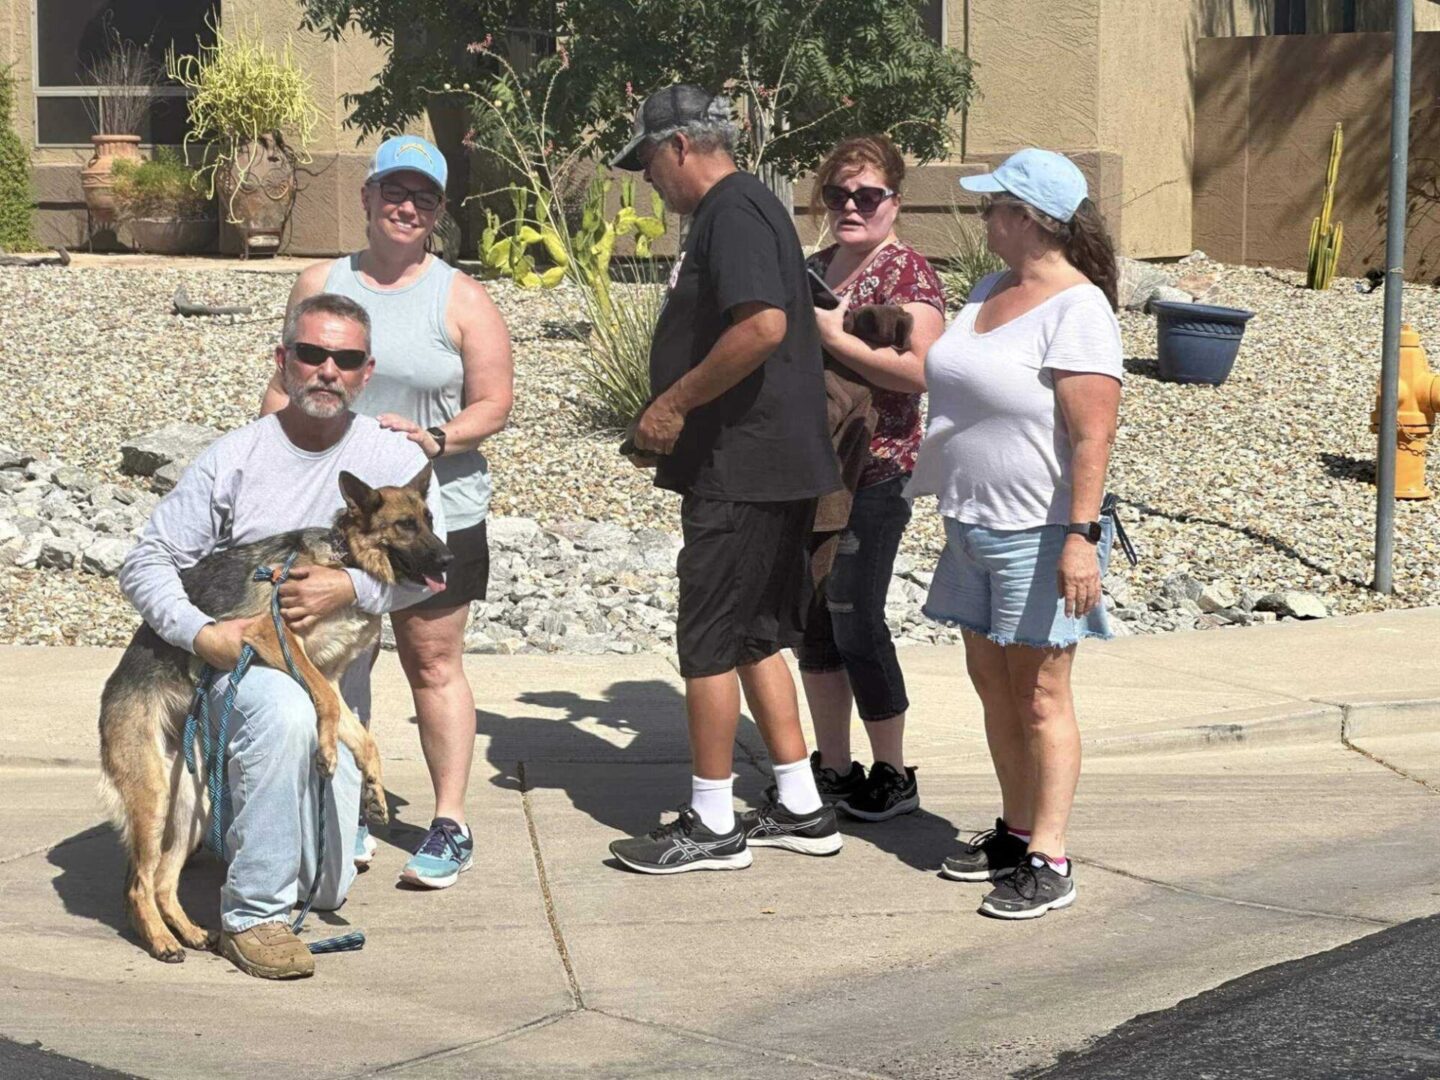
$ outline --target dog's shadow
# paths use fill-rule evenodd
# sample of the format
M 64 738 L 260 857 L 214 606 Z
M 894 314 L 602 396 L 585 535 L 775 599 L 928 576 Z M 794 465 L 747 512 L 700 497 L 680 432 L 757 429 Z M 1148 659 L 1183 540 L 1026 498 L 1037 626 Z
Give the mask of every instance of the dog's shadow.
M 94 921 L 111 928 L 121 937 L 143 949 L 139 937 L 131 927 L 126 910 L 125 894 L 127 873 L 127 857 L 117 832 L 107 824 L 93 826 L 62 841 L 50 850 L 46 859 L 61 872 L 51 882 L 67 914 Z M 182 874 L 179 892 L 182 905 L 194 921 L 212 930 L 218 928 L 220 890 L 224 880 L 224 866 L 208 854 L 198 853 L 193 856 Z

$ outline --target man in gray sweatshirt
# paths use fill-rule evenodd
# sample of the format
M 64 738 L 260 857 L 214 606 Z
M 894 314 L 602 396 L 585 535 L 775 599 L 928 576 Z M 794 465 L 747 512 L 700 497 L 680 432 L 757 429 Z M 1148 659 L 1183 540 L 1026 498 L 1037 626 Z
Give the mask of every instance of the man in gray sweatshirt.
M 235 668 L 248 620 L 213 621 L 188 600 L 179 574 L 209 554 L 296 529 L 331 526 L 343 503 L 338 474 L 346 470 L 372 486 L 405 485 L 428 461 L 412 440 L 348 409 L 373 372 L 368 315 L 353 300 L 321 293 L 296 305 L 286 323 L 275 361 L 290 398 L 287 408 L 222 436 L 198 457 L 159 505 L 120 573 L 120 587 L 150 627 L 166 641 L 193 653 L 221 672 Z M 317 803 L 322 788 L 312 766 L 316 748 L 316 717 L 307 692 L 285 672 L 257 666 L 240 682 L 230 723 L 228 773 L 230 801 L 225 847 L 228 870 L 221 898 L 221 951 L 247 973 L 273 979 L 312 975 L 314 960 L 287 924 L 291 909 L 319 874 L 316 909 L 339 908 L 355 876 L 354 851 L 362 781 L 354 760 L 343 745 L 327 797 L 324 866 L 315 868 Z M 282 614 L 297 631 L 349 604 L 376 615 L 415 603 L 429 594 L 419 585 L 386 585 L 361 570 L 297 566 L 280 590 Z M 364 721 L 369 719 L 369 660 L 360 660 L 341 681 L 346 702 Z M 437 484 L 426 495 L 439 539 L 446 537 Z M 229 677 L 221 677 L 212 689 L 212 716 L 217 716 Z

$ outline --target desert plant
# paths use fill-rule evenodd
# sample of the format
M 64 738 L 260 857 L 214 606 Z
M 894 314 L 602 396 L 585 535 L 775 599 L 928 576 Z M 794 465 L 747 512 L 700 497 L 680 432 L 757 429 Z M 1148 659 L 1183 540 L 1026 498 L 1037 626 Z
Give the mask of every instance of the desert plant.
M 609 317 L 595 323 L 593 331 L 583 339 L 587 356 L 581 368 L 582 381 L 594 408 L 594 419 L 603 427 L 623 427 L 637 415 L 651 397 L 649 357 L 654 331 L 667 291 L 652 269 L 639 283 L 620 285 L 610 293 Z M 647 261 L 638 266 L 648 268 L 653 265 Z
M 1313 219 L 1310 234 L 1306 284 L 1310 289 L 1323 290 L 1329 288 L 1337 266 L 1343 237 L 1343 223 L 1330 221 L 1343 143 L 1343 126 L 1337 122 L 1333 131 L 1320 216 Z
M 306 149 L 319 118 L 310 79 L 295 61 L 288 36 L 278 53 L 262 43 L 258 30 L 236 27 L 232 33 L 214 24 L 215 44 L 201 44 L 197 55 L 166 54 L 166 75 L 189 91 L 187 132 L 184 145 L 188 154 L 192 142 L 210 143 L 213 148 L 197 171 L 210 196 L 214 196 L 217 177 L 233 166 L 239 169 L 241 182 L 259 158 L 254 147 L 263 135 L 272 135 L 292 159 L 303 164 L 311 161 Z M 236 183 L 226 215 L 234 221 L 233 200 L 241 185 Z
M 13 128 L 14 84 L 11 68 L 0 68 L 0 250 L 18 251 L 31 250 L 36 246 L 33 228 L 34 196 L 30 176 L 29 158 L 24 145 Z
M 95 97 L 81 99 L 97 135 L 140 135 L 154 97 L 154 90 L 164 76 L 164 69 L 152 57 L 147 46 L 124 39 L 107 20 L 104 28 L 109 47 L 100 57 L 82 66 L 82 82 L 97 89 Z
M 114 196 L 120 217 L 124 219 L 149 218 L 167 218 L 191 220 L 208 217 L 209 198 L 200 191 L 198 175 L 175 149 L 163 147 L 158 149 L 150 161 L 117 160 L 112 170 Z
M 1005 269 L 1005 263 L 990 250 L 986 242 L 984 228 L 973 213 L 964 210 L 957 204 L 952 203 L 949 214 L 947 251 L 938 272 L 944 286 L 947 300 L 951 306 L 962 305 L 977 282 L 987 275 Z

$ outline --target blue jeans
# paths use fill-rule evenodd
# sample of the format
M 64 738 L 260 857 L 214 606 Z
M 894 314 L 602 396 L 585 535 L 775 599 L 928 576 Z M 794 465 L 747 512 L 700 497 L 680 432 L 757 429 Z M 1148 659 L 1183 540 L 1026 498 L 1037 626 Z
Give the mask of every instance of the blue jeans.
M 811 606 L 804 641 L 796 653 L 802 672 L 846 671 L 860 718 L 870 723 L 890 719 L 909 709 L 905 685 L 885 616 L 886 598 L 900 541 L 911 515 L 910 502 L 902 495 L 908 475 L 857 490 L 845 531 L 840 536 L 834 562 L 824 584 L 824 597 Z
M 251 668 L 241 681 L 229 723 L 227 775 L 230 795 L 224 844 L 229 869 L 221 896 L 221 921 L 224 929 L 235 934 L 260 923 L 290 920 L 292 908 L 306 897 L 315 874 L 317 804 L 322 786 L 314 762 L 317 746 L 315 710 L 307 692 L 286 673 L 258 666 Z M 361 791 L 361 775 L 348 749 L 339 745 L 337 771 L 330 781 L 326 809 L 324 862 L 314 906 L 318 910 L 334 910 L 342 904 L 355 876 L 353 854 Z M 210 695 L 211 723 L 218 721 L 229 676 L 218 677 Z
M 947 544 L 939 560 L 924 608 L 926 616 L 982 635 L 999 644 L 1055 648 L 1067 647 L 1086 637 L 1111 637 L 1107 611 L 1101 603 L 1081 618 L 1066 616 L 1057 581 L 1058 562 L 1066 540 L 1065 525 L 1054 524 L 1019 530 L 996 530 L 945 517 Z M 1101 517 L 1102 535 L 1097 551 L 1102 576 L 1106 569 L 1114 535 L 1114 519 L 1107 515 Z

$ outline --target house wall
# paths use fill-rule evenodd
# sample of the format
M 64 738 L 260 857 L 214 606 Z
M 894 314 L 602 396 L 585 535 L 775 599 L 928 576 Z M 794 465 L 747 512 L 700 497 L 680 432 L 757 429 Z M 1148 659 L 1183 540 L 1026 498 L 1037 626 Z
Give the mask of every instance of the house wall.
M 1195 169 L 1195 245 L 1227 262 L 1297 268 L 1306 265 L 1309 228 L 1320 207 L 1332 131 L 1336 122 L 1343 124 L 1344 145 L 1332 218 L 1345 224 L 1339 273 L 1356 276 L 1383 265 L 1389 156 L 1392 35 L 1379 33 L 1294 36 L 1201 41 L 1197 53 Z M 1440 114 L 1440 31 L 1415 34 L 1411 116 L 1406 275 L 1413 280 L 1440 282 Z
M 279 49 L 289 39 L 298 63 L 310 77 L 320 118 L 297 202 L 287 251 L 292 254 L 327 254 L 363 246 L 364 222 L 358 209 L 359 191 L 376 139 L 357 142 L 357 132 L 342 127 L 347 111 L 341 95 L 366 89 L 384 64 L 384 50 L 359 34 L 335 44 L 320 35 L 296 29 L 299 21 L 296 0 L 223 0 L 225 22 L 257 29 L 266 43 Z M 18 90 L 16 124 L 20 138 L 32 147 L 33 177 L 40 207 L 37 224 L 42 243 L 84 246 L 86 223 L 78 169 L 91 157 L 89 149 L 34 146 L 32 13 L 30 0 L 0 0 L 0 64 L 12 64 Z M 236 250 L 229 230 L 223 240 L 226 250 Z M 417 123 L 414 130 L 426 131 L 425 125 Z

